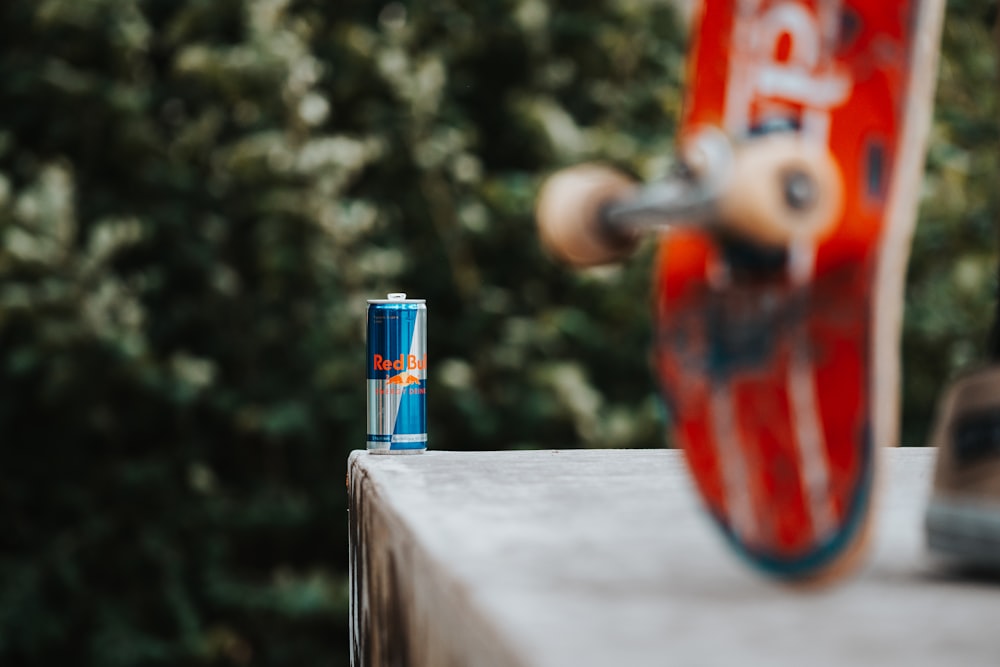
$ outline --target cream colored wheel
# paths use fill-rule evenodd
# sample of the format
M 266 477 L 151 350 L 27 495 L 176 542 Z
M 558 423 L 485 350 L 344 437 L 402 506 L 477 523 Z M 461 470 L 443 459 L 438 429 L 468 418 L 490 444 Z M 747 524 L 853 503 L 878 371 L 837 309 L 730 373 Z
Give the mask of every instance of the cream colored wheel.
M 734 235 L 769 247 L 781 247 L 800 241 L 817 241 L 830 232 L 843 211 L 843 184 L 839 169 L 828 150 L 794 134 L 780 134 L 753 140 L 736 148 L 727 183 L 718 202 L 718 221 L 722 228 Z
M 629 198 L 637 189 L 636 183 L 620 172 L 605 166 L 594 164 L 584 164 L 557 172 L 547 179 L 539 193 L 535 213 L 541 241 L 546 250 L 558 260 L 579 267 L 594 266 L 618 261 L 630 255 L 638 243 L 637 232 L 610 227 L 602 216 L 602 211 L 608 204 Z

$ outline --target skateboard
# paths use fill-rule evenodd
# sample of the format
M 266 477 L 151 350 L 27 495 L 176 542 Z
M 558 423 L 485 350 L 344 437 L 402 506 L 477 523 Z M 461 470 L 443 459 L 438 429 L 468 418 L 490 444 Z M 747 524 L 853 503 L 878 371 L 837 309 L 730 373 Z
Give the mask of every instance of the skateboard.
M 897 443 L 899 346 L 904 275 L 915 219 L 931 106 L 944 0 L 706 0 L 694 11 L 684 107 L 677 139 L 677 166 L 668 177 L 643 185 L 608 167 L 587 163 L 555 173 L 542 185 L 535 208 L 541 242 L 555 258 L 577 267 L 625 259 L 648 232 L 658 239 L 658 260 L 654 275 L 654 369 L 671 416 L 671 426 L 707 511 L 735 551 L 761 571 L 785 582 L 818 583 L 835 580 L 863 561 L 877 479 L 878 446 Z

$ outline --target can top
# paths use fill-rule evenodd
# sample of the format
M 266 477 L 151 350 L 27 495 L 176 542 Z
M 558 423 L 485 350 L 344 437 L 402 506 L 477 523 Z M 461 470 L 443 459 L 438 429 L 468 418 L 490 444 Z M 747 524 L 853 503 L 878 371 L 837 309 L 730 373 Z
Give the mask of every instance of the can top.
M 426 299 L 407 299 L 406 293 L 398 292 L 387 294 L 387 299 L 368 299 L 366 303 L 371 304 L 398 303 L 404 304 L 409 303 L 415 304 L 420 303 L 425 303 Z

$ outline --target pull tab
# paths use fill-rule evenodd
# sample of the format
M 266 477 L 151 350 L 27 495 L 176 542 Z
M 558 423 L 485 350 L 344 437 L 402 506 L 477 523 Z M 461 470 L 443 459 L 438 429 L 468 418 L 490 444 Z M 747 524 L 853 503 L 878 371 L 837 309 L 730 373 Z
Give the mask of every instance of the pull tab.
M 398 293 L 389 293 L 386 297 L 390 300 L 406 300 L 406 293 L 396 292 Z

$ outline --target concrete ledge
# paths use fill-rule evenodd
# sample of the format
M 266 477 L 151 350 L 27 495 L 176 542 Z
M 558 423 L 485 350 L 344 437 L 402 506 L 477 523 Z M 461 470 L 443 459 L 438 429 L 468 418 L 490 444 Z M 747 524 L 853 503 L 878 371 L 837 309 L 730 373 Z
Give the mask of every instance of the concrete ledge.
M 931 563 L 924 549 L 922 523 L 935 451 L 928 449 L 893 449 L 885 451 L 884 486 L 877 509 L 876 544 L 867 569 L 844 585 L 823 592 L 798 593 L 760 578 L 729 552 L 701 512 L 677 450 L 594 450 L 468 453 L 433 451 L 421 456 L 393 457 L 353 453 L 349 463 L 353 659 L 355 665 L 426 665 L 435 667 L 497 665 L 593 667 L 660 665 L 996 665 L 1000 664 L 1000 587 L 996 582 L 962 581 Z

